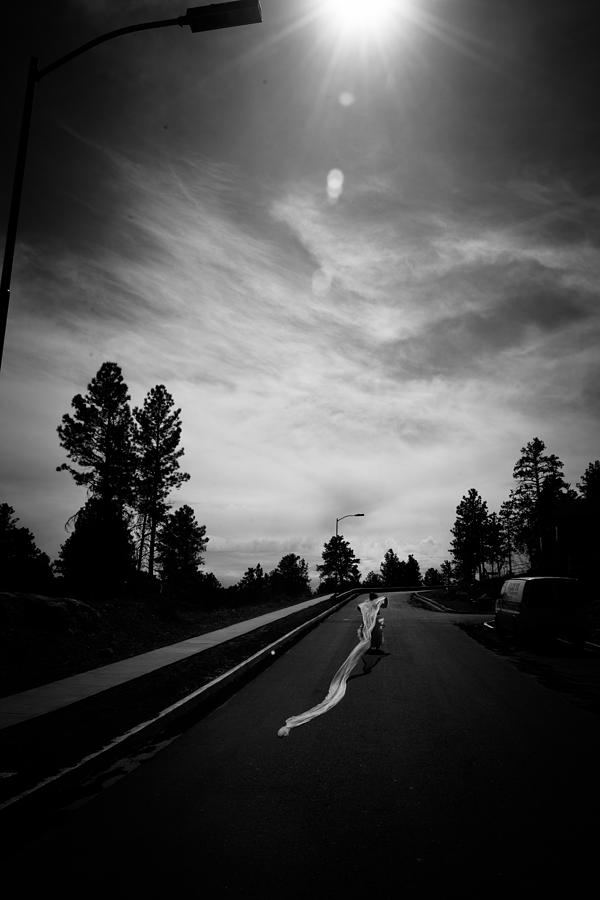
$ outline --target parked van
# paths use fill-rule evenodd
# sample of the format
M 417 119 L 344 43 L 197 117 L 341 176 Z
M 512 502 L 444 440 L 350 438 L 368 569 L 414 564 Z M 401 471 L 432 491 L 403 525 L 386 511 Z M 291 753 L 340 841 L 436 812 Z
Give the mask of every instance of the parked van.
M 523 641 L 534 639 L 562 638 L 573 642 L 582 650 L 586 637 L 586 608 L 580 583 L 575 578 L 547 577 L 522 577 L 505 580 L 495 605 L 495 621 L 497 633 L 501 636 Z

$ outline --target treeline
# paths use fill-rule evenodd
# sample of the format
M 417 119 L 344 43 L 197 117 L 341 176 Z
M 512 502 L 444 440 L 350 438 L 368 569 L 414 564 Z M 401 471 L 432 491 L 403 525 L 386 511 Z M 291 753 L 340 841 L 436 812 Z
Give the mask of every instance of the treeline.
M 87 501 L 67 522 L 68 535 L 54 563 L 36 546 L 33 534 L 19 524 L 14 509 L 5 503 L 0 504 L 0 590 L 64 593 L 87 599 L 134 595 L 147 597 L 158 596 L 169 602 L 189 601 L 211 605 L 235 605 L 300 599 L 312 595 L 307 562 L 294 553 L 285 554 L 273 571 L 266 573 L 260 564 L 247 570 L 238 583 L 225 589 L 213 574 L 202 571 L 206 546 L 206 526 L 198 522 L 190 505 L 172 509 L 169 496 L 191 477 L 179 467 L 184 450 L 181 444 L 181 411 L 164 385 L 157 385 L 148 392 L 141 407 L 131 408 L 129 391 L 118 363 L 104 362 L 84 393 L 73 396 L 71 412 L 64 414 L 57 429 L 60 444 L 68 460 L 56 468 L 69 473 L 77 484 L 87 489 Z
M 249 605 L 275 601 L 297 601 L 312 595 L 307 561 L 294 553 L 285 554 L 274 569 L 266 573 L 261 564 L 248 568 L 238 583 L 225 589 L 214 575 L 203 571 L 207 532 L 189 505 L 172 508 L 169 496 L 191 477 L 181 470 L 181 411 L 164 385 L 157 385 L 148 392 L 141 407 L 130 408 L 130 396 L 119 365 L 105 361 L 83 395 L 77 393 L 56 431 L 68 461 L 57 467 L 87 489 L 87 501 L 66 523 L 69 533 L 54 563 L 38 549 L 31 531 L 19 525 L 14 508 L 0 502 L 0 590 L 70 594 L 83 599 L 131 595 L 213 605 Z M 402 561 L 391 547 L 385 554 L 378 571 L 371 571 L 362 582 L 358 559 L 343 535 L 336 535 L 323 545 L 322 562 L 315 567 L 320 580 L 316 595 L 354 587 L 437 586 L 523 573 L 573 576 L 592 580 L 600 535 L 600 461 L 590 462 L 574 490 L 563 478 L 563 463 L 536 437 L 523 447 L 512 471 L 516 484 L 498 510 L 489 512 L 486 500 L 472 487 L 457 506 L 448 560 L 421 575 L 419 564 L 412 554 Z
M 316 566 L 320 578 L 319 593 L 324 593 L 343 590 L 362 584 L 366 587 L 407 586 L 442 584 L 442 575 L 432 568 L 427 570 L 424 577 L 422 578 L 418 561 L 410 553 L 407 560 L 401 560 L 392 548 L 386 551 L 378 572 L 370 571 L 363 582 L 358 566 L 360 561 L 355 555 L 349 543 L 345 541 L 342 534 L 331 538 L 324 546 L 322 555 L 323 563 Z
M 497 511 L 489 511 L 486 502 L 474 487 L 469 490 L 457 507 L 450 552 L 453 557 L 452 574 L 454 578 L 468 582 L 513 574 L 552 575 L 577 577 L 590 581 L 597 568 L 597 549 L 600 537 L 600 461 L 589 462 L 575 490 L 564 480 L 562 461 L 554 454 L 546 452 L 545 442 L 535 437 L 521 448 L 521 455 L 513 467 L 515 486 Z
M 66 525 L 69 534 L 53 564 L 37 549 L 30 531 L 18 527 L 14 509 L 3 503 L 0 539 L 5 563 L 0 586 L 6 589 L 65 591 L 78 596 L 108 595 L 155 586 L 177 591 L 196 581 L 209 590 L 216 588 L 213 579 L 198 572 L 207 542 L 205 526 L 197 523 L 194 512 L 188 504 L 172 510 L 166 498 L 191 477 L 180 469 L 181 447 L 181 413 L 164 385 L 157 385 L 148 392 L 141 407 L 130 408 L 130 396 L 119 365 L 105 361 L 88 386 L 86 394 L 73 396 L 71 412 L 64 415 L 57 429 L 60 444 L 68 460 L 56 469 L 70 473 L 76 484 L 86 488 L 87 500 Z

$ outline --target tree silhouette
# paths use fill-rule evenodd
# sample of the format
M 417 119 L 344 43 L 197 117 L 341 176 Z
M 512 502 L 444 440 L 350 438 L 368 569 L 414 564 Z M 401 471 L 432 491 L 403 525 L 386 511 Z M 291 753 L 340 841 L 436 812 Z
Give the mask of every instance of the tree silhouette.
M 514 491 L 511 491 L 508 499 L 501 504 L 498 516 L 500 521 L 502 533 L 502 543 L 504 559 L 508 564 L 508 573 L 512 575 L 513 569 L 513 556 L 517 548 L 517 535 L 519 526 L 518 507 L 518 502 L 515 497 Z
M 482 578 L 485 553 L 484 547 L 487 516 L 487 505 L 475 488 L 471 488 L 456 508 L 456 519 L 451 532 L 453 536 L 450 551 L 459 567 L 461 573 L 469 582 L 473 580 L 476 570 Z
M 373 572 L 375 571 L 370 571 L 366 577 L 364 584 L 370 586 L 375 587 L 379 587 L 382 583 L 381 579 L 380 574 Z
M 0 503 L 0 559 L 3 563 L 0 567 L 0 589 L 12 591 L 37 591 L 49 589 L 53 580 L 49 557 L 37 547 L 32 533 L 29 529 L 17 525 L 19 520 L 15 515 L 15 510 L 6 503 Z
M 535 437 L 520 450 L 522 455 L 517 461 L 513 470 L 513 475 L 518 484 L 514 494 L 517 525 L 515 537 L 516 544 L 519 549 L 527 549 L 534 571 L 541 570 L 547 566 L 552 557 L 555 535 L 553 536 L 556 506 L 564 500 L 574 499 L 576 495 L 565 481 L 562 474 L 563 464 L 556 455 L 545 453 L 546 447 L 543 441 Z
M 305 560 L 296 554 L 291 553 L 282 557 L 277 566 L 269 575 L 269 582 L 272 593 L 283 597 L 294 598 L 304 597 L 310 595 L 310 584 L 308 572 L 308 566 Z
M 412 554 L 409 554 L 406 564 L 405 575 L 405 583 L 409 586 L 417 586 L 421 584 L 421 577 L 419 564 Z
M 356 558 L 350 544 L 344 540 L 342 535 L 335 535 L 324 545 L 322 555 L 323 563 L 316 566 L 321 582 L 321 589 L 332 590 L 339 590 L 347 586 L 358 584 L 360 580 L 360 573 L 358 567 L 360 559 Z
M 484 526 L 484 553 L 485 561 L 490 563 L 491 571 L 494 575 L 494 568 L 499 576 L 506 557 L 506 547 L 504 526 L 503 521 L 497 513 L 493 512 L 489 514 Z
M 394 550 L 390 548 L 386 552 L 383 560 L 380 566 L 381 580 L 381 585 L 403 585 L 406 572 L 406 563 L 401 562 Z
M 442 578 L 445 590 L 449 591 L 453 576 L 452 564 L 449 560 L 445 560 L 442 564 L 440 568 Z
M 567 533 L 568 541 L 566 549 L 578 574 L 588 581 L 590 587 L 595 586 L 597 578 L 597 566 L 598 546 L 600 546 L 600 460 L 589 463 L 577 485 L 581 498 L 577 504 L 572 503 L 571 507 L 577 510 L 576 520 L 566 523 L 567 528 L 561 530 Z
M 425 572 L 423 579 L 423 585 L 429 587 L 433 587 L 442 584 L 442 578 L 438 570 L 430 566 Z
M 600 508 L 600 459 L 589 463 L 579 482 L 577 483 L 577 487 L 583 499 Z
M 126 515 L 115 500 L 107 501 L 100 497 L 90 497 L 75 518 L 74 530 L 61 547 L 59 557 L 55 564 L 56 571 L 66 580 L 68 588 L 79 594 L 94 597 L 117 593 L 134 572 L 133 546 L 130 537 Z
M 245 604 L 253 604 L 269 600 L 269 578 L 262 565 L 258 562 L 256 567 L 248 567 L 239 582 L 228 589 L 233 595 L 237 602 Z
M 536 436 L 521 449 L 522 456 L 516 462 L 513 469 L 513 476 L 518 482 L 518 491 L 520 496 L 529 498 L 533 501 L 539 500 L 544 482 L 550 476 L 554 477 L 557 481 L 562 479 L 563 464 L 555 454 L 545 454 L 545 443 Z
M 158 559 L 163 580 L 169 584 L 181 586 L 186 584 L 195 576 L 203 562 L 202 557 L 209 539 L 205 537 L 206 526 L 198 524 L 193 510 L 189 505 L 183 505 L 165 518 L 159 531 L 157 543 Z
M 86 486 L 91 495 L 101 499 L 108 507 L 115 503 L 120 510 L 133 499 L 135 457 L 132 442 L 132 419 L 130 410 L 128 389 L 124 383 L 120 367 L 114 362 L 104 362 L 90 383 L 86 395 L 77 394 L 72 401 L 75 415 L 64 414 L 58 430 L 60 445 L 65 449 L 68 458 L 81 469 L 65 463 L 57 467 L 57 471 L 69 471 L 78 485 Z
M 179 469 L 179 460 L 185 451 L 179 447 L 181 436 L 181 409 L 175 409 L 173 398 L 164 385 L 157 385 L 148 392 L 142 408 L 136 407 L 133 412 L 134 422 L 134 444 L 137 455 L 137 472 L 135 505 L 140 517 L 140 529 L 138 553 L 138 569 L 140 569 L 148 542 L 148 572 L 152 576 L 154 572 L 156 534 L 159 523 L 164 520 L 168 509 L 166 501 L 170 491 L 180 487 L 190 476 Z

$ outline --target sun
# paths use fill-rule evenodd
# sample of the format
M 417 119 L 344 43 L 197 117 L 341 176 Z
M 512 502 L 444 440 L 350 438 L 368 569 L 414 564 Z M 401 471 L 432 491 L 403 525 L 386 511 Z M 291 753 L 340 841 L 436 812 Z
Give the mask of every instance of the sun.
M 383 35 L 398 16 L 406 13 L 407 0 L 324 0 L 323 8 L 332 26 L 342 32 L 357 36 L 374 35 Z

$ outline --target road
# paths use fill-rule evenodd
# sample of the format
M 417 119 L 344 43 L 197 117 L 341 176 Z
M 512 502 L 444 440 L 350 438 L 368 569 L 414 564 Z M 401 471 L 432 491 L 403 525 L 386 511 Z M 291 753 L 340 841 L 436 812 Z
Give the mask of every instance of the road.
M 420 897 L 424 889 L 436 889 L 452 896 L 486 897 L 530 890 L 535 897 L 564 882 L 572 895 L 595 869 L 595 828 L 588 823 L 597 814 L 599 795 L 600 719 L 516 669 L 509 661 L 479 645 L 456 626 L 457 617 L 410 607 L 407 594 L 395 593 L 385 614 L 385 656 L 364 656 L 368 671 L 359 664 L 340 705 L 281 740 L 276 733 L 287 717 L 317 704 L 325 695 L 332 675 L 355 644 L 359 616 L 353 602 L 335 613 L 225 703 L 136 770 L 80 807 L 70 810 L 44 834 L 32 839 L 3 863 L 5 877 L 18 879 L 19 896 L 29 896 L 29 888 L 60 889 L 60 895 L 88 897 L 94 889 L 138 896 L 204 896 L 209 888 L 224 897 L 338 897 L 368 892 Z

